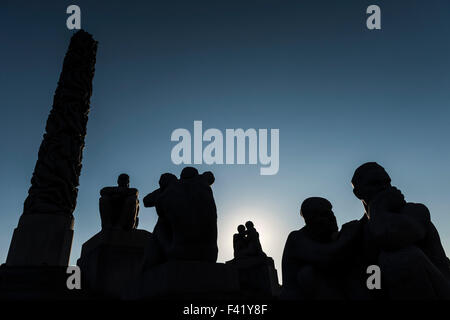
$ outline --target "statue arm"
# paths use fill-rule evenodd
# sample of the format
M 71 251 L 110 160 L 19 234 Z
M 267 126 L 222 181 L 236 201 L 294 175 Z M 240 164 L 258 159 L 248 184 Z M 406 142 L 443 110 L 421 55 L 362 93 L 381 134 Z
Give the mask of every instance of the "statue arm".
M 159 188 L 144 197 L 143 200 L 144 207 L 154 207 L 162 192 L 160 188 Z
M 354 233 L 346 232 L 339 237 L 337 241 L 330 243 L 323 244 L 309 239 L 305 235 L 300 235 L 294 238 L 294 237 L 289 236 L 287 242 L 289 244 L 291 256 L 290 258 L 299 262 L 305 262 L 309 264 L 312 264 L 317 267 L 322 269 L 326 269 L 338 263 L 346 261 L 348 256 L 351 252 L 351 245 Z

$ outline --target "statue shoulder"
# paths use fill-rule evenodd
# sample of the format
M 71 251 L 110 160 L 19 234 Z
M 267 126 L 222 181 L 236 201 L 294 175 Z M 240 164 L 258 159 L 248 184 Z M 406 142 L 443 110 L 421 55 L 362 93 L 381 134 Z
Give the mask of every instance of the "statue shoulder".
M 298 230 L 295 230 L 289 233 L 288 237 L 286 242 L 294 242 L 301 241 L 301 240 L 304 236 L 302 230 L 302 229 Z
M 406 203 L 406 204 L 402 210 L 402 213 L 404 213 L 422 220 L 430 221 L 431 220 L 431 216 L 429 210 L 424 204 L 420 203 Z
M 137 197 L 139 194 L 138 190 L 135 188 L 114 187 L 113 187 L 105 187 L 101 189 L 100 194 L 102 197 L 115 196 L 122 196 L 124 195 L 129 196 L 133 196 L 133 195 Z
M 100 190 L 100 194 L 102 197 L 107 196 L 109 196 L 117 192 L 117 187 L 105 187 Z
M 138 189 L 134 188 L 128 188 L 128 192 L 130 195 L 134 195 L 138 196 L 139 194 L 139 193 Z

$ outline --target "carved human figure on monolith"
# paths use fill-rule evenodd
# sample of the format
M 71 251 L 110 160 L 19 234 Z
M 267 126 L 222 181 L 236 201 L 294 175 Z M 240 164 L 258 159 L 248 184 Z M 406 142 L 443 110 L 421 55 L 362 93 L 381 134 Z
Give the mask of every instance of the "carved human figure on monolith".
M 214 175 L 210 172 L 199 174 L 195 168 L 187 167 L 182 170 L 179 180 L 171 174 L 162 175 L 160 181 L 160 188 L 145 197 L 144 202 L 145 207 L 155 207 L 158 215 L 158 221 L 155 227 L 154 234 L 163 251 L 166 260 L 191 260 L 216 262 L 218 253 L 217 242 L 217 214 L 213 194 L 210 186 L 214 181 Z
M 101 197 L 99 201 L 99 207 L 102 224 L 102 228 L 120 228 L 126 230 L 136 229 L 138 222 L 139 204 L 138 195 L 138 190 L 134 188 L 129 188 L 129 176 L 126 174 L 120 174 L 117 181 L 118 185 L 117 187 L 105 187 L 100 191 Z
M 283 254 L 282 263 L 283 286 L 282 297 L 286 299 L 345 299 L 345 289 L 342 281 L 350 257 L 354 250 L 354 241 L 360 233 L 359 224 L 355 221 L 343 225 L 339 233 L 338 228 L 331 204 L 328 200 L 319 197 L 307 198 L 302 204 L 300 212 L 305 222 L 305 226 L 299 230 L 290 233 L 286 242 Z
M 425 205 L 418 203 L 410 203 L 406 202 L 402 193 L 395 187 L 391 186 L 391 179 L 383 167 L 373 161 L 362 165 L 356 169 L 352 179 L 353 191 L 356 197 L 362 200 L 366 215 L 360 220 L 364 233 L 364 256 L 368 265 L 375 264 L 380 267 L 382 283 L 382 288 L 387 299 L 399 299 L 450 298 L 450 265 L 443 248 L 437 231 L 430 219 L 430 213 Z

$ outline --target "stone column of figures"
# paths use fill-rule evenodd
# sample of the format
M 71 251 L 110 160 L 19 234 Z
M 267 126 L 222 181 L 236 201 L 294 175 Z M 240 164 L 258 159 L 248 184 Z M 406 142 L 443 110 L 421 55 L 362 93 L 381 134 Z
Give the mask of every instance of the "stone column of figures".
M 90 98 L 92 94 L 92 81 L 94 76 L 96 57 L 97 43 L 90 34 L 80 29 L 72 38 L 64 60 L 63 67 L 55 94 L 51 111 L 47 121 L 46 128 L 31 181 L 31 186 L 24 204 L 24 210 L 13 236 L 7 259 L 7 265 L 68 265 L 73 234 L 73 212 L 76 206 L 77 196 L 86 129 L 90 107 Z

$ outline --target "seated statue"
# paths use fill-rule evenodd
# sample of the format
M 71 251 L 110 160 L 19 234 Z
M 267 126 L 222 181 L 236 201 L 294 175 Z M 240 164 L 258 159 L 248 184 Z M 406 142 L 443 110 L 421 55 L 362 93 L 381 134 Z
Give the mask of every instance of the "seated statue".
M 302 203 L 300 213 L 305 222 L 305 226 L 299 230 L 290 233 L 286 242 L 282 259 L 282 267 L 283 285 L 281 297 L 285 299 L 345 299 L 346 295 L 343 280 L 348 269 L 348 264 L 353 253 L 355 240 L 360 233 L 359 225 L 356 220 L 343 225 L 339 233 L 331 203 L 324 198 L 314 197 L 307 199 Z
M 365 217 L 359 221 L 363 225 L 364 241 L 364 253 L 367 264 L 375 264 L 380 267 L 382 287 L 386 299 L 423 299 L 450 298 L 450 263 L 442 246 L 439 235 L 430 218 L 430 213 L 424 204 L 406 202 L 402 193 L 396 188 L 391 185 L 391 179 L 383 167 L 374 162 L 368 162 L 356 169 L 352 179 L 353 191 L 356 197 L 361 200 L 365 209 Z
M 160 188 L 151 193 L 144 198 L 144 207 L 155 207 L 158 215 L 158 220 L 153 233 L 162 251 L 165 260 L 190 260 L 216 262 L 218 253 L 217 242 L 217 213 L 211 186 L 215 180 L 211 171 L 200 174 L 195 168 L 187 167 L 182 170 L 179 180 L 176 176 L 167 173 L 162 175 L 159 182 Z
M 129 230 L 137 228 L 138 224 L 139 203 L 138 196 L 138 190 L 134 188 L 129 188 L 129 176 L 126 174 L 120 174 L 117 181 L 118 185 L 117 187 L 105 187 L 100 192 L 99 206 L 102 226 L 102 228 L 119 228 L 125 230 Z

